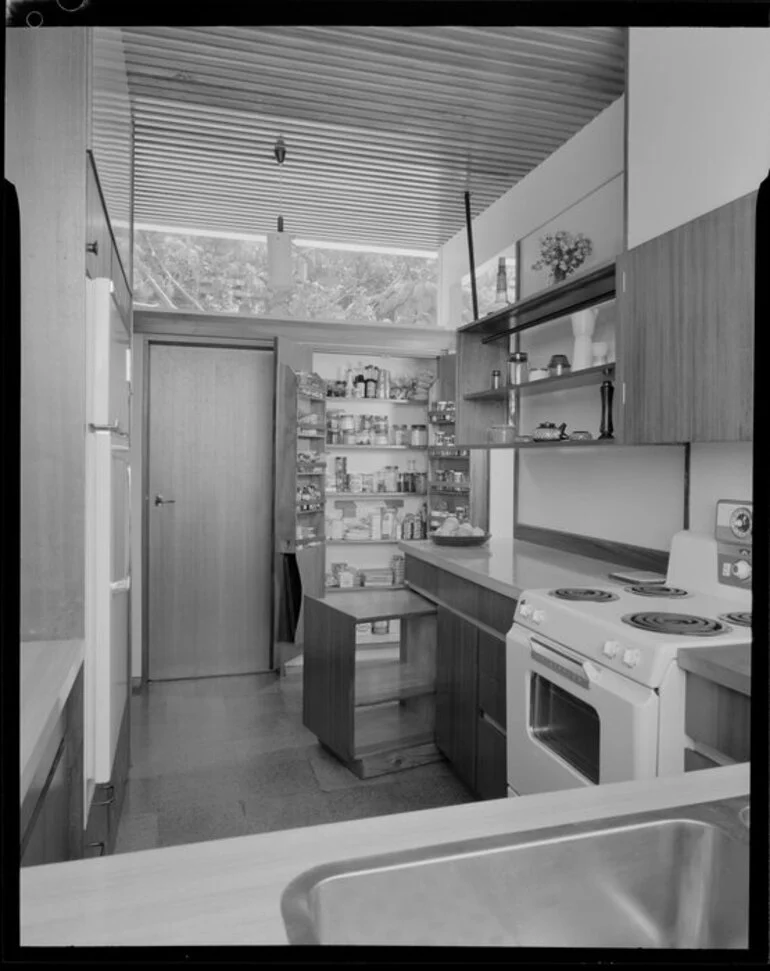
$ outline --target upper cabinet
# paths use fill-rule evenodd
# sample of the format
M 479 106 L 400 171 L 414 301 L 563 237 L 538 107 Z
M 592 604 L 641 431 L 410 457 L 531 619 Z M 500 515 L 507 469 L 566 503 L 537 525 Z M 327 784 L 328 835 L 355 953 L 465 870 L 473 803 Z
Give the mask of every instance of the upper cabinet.
M 749 441 L 752 437 L 753 356 L 756 191 L 622 254 L 618 259 L 618 297 L 617 376 L 620 401 L 619 440 L 624 444 Z
M 131 283 L 132 140 L 133 128 L 121 28 L 100 26 L 92 28 L 92 67 L 90 79 L 90 118 L 89 145 L 98 175 L 98 179 L 114 239 L 119 262 L 127 279 Z

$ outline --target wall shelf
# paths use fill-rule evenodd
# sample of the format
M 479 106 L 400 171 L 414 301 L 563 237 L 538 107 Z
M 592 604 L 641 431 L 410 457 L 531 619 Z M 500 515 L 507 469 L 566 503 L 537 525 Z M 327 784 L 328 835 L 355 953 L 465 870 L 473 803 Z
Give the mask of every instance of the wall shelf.
M 546 392 L 553 392 L 598 384 L 606 378 L 613 379 L 615 371 L 615 363 L 611 363 L 583 369 L 559 376 L 545 378 L 521 384 L 509 384 L 497 389 L 490 389 L 463 395 L 465 401 L 505 400 L 506 396 L 517 391 L 522 395 L 531 395 Z
M 477 446 L 478 448 L 495 449 L 517 449 L 530 448 L 543 450 L 568 448 L 577 447 L 604 447 L 618 444 L 615 439 L 597 439 L 572 441 L 566 440 L 551 442 L 535 442 L 535 441 L 500 444 L 490 444 L 483 446 Z
M 613 260 L 561 283 L 554 285 L 458 329 L 458 333 L 480 335 L 482 343 L 489 343 L 557 318 L 615 297 L 615 261 Z

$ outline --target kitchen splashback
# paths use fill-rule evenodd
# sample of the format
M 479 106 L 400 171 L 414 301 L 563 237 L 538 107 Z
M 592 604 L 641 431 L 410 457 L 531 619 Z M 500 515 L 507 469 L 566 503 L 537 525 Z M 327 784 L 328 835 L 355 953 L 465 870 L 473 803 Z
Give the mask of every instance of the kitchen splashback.
M 524 525 L 552 529 L 659 550 L 668 551 L 672 535 L 684 527 L 684 448 L 676 446 L 646 446 L 608 449 L 568 449 L 544 453 L 522 450 L 516 454 L 520 464 L 518 522 Z M 491 508 L 491 520 L 494 524 L 495 510 Z

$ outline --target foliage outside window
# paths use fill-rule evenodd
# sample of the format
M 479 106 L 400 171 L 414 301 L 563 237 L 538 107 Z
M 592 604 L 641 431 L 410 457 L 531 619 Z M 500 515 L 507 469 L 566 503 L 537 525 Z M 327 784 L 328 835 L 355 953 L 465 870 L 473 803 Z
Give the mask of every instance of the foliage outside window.
M 161 309 L 294 317 L 304 319 L 366 321 L 404 325 L 437 326 L 437 257 L 394 254 L 375 251 L 352 251 L 292 244 L 293 286 L 287 294 L 272 292 L 268 284 L 267 241 L 151 229 L 135 228 L 134 297 L 136 309 Z

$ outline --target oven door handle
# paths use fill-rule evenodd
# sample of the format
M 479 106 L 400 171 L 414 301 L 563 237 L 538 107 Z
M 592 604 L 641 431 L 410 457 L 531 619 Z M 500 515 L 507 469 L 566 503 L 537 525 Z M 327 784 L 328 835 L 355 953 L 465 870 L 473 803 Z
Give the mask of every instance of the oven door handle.
M 559 673 L 586 688 L 598 680 L 599 673 L 597 668 L 589 662 L 580 660 L 571 655 L 544 644 L 533 637 L 530 641 L 530 655 L 533 660 Z

